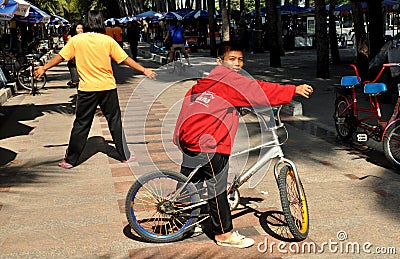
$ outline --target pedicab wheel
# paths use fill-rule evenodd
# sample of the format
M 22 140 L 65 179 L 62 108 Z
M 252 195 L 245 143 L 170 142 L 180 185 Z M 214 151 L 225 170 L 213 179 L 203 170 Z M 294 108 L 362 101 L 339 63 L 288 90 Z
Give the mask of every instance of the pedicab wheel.
M 396 122 L 396 123 L 390 126 L 386 132 L 383 142 L 384 148 L 384 153 L 389 162 L 395 167 L 399 169 L 400 167 L 400 122 Z
M 190 183 L 177 195 L 177 199 L 173 201 L 170 200 L 187 180 L 185 176 L 177 172 L 165 170 L 151 172 L 143 175 L 134 182 L 127 193 L 125 204 L 125 211 L 130 227 L 142 238 L 147 242 L 160 243 L 174 242 L 180 240 L 193 233 L 194 228 L 194 224 L 197 220 L 200 212 L 200 206 L 184 209 L 188 206 L 200 201 L 200 197 L 194 184 Z
M 308 236 L 309 228 L 309 219 L 307 203 L 305 194 L 303 186 L 301 182 L 297 182 L 294 171 L 289 165 L 285 165 L 280 171 L 280 173 L 278 181 L 278 185 L 280 193 L 281 203 L 286 222 L 294 238 L 298 241 L 304 240 Z
M 346 98 L 340 97 L 338 97 L 335 102 L 335 111 L 334 115 L 335 123 L 336 130 L 340 139 L 345 140 L 347 140 L 351 138 L 353 134 L 356 130 L 355 122 L 355 118 L 353 114 L 353 110 L 348 108 L 348 104 L 345 99 Z

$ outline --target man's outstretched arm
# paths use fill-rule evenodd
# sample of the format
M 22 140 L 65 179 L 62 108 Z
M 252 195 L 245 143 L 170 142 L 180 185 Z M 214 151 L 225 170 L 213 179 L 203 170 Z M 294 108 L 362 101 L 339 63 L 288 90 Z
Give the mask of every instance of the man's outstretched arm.
M 34 72 L 35 79 L 36 78 L 40 78 L 46 71 L 64 61 L 64 59 L 61 55 L 57 54 L 52 58 L 52 59 L 43 66 L 38 66 Z

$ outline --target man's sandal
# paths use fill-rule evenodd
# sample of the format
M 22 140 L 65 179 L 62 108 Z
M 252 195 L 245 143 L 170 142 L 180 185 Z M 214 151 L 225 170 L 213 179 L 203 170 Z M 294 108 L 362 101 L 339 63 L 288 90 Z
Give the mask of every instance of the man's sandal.
M 130 163 L 136 161 L 136 157 L 133 155 L 131 155 L 129 159 L 125 160 L 122 160 L 122 163 Z
M 246 238 L 245 236 L 241 235 L 236 231 L 232 233 L 232 234 L 227 240 L 221 241 L 216 241 L 217 244 L 221 246 L 233 247 L 238 248 L 246 248 L 251 246 L 254 244 L 254 240 L 250 238 Z
M 64 159 L 60 162 L 59 162 L 58 166 L 63 168 L 65 169 L 69 169 L 73 168 L 73 165 L 70 164 L 65 161 L 65 159 Z

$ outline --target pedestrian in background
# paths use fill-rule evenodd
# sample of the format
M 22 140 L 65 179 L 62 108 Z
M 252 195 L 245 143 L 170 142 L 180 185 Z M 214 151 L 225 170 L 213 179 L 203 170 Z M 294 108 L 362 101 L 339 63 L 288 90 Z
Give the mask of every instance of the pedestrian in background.
M 78 86 L 79 82 L 79 76 L 77 70 L 75 58 L 73 58 L 67 62 L 67 65 L 70 72 L 71 78 L 67 85 L 71 87 L 71 88 L 75 88 Z M 76 35 L 84 32 L 84 25 L 82 22 L 78 22 L 73 26 L 71 27 L 67 36 L 66 39 L 67 42 L 72 37 Z
M 115 40 L 105 35 L 104 19 L 102 13 L 98 11 L 93 10 L 88 12 L 85 23 L 87 32 L 79 34 L 71 38 L 65 46 L 47 63 L 43 66 L 39 66 L 35 72 L 35 77 L 39 78 L 49 69 L 59 64 L 64 60 L 76 59 L 77 68 L 81 79 L 78 89 L 76 105 L 76 114 L 75 119 L 71 133 L 68 147 L 64 158 L 58 165 L 63 168 L 68 169 L 72 168 L 77 165 L 86 143 L 93 119 L 98 104 L 107 120 L 110 132 L 121 161 L 129 163 L 136 159 L 130 152 L 127 145 L 124 132 L 122 127 L 121 114 L 115 80 L 111 64 L 111 59 L 119 64 L 121 63 L 141 72 L 151 79 L 155 79 L 156 75 L 151 69 L 145 68 L 131 59 L 121 47 L 117 44 Z
M 128 23 L 127 32 L 127 40 L 130 46 L 131 56 L 136 62 L 137 60 L 137 53 L 138 43 L 140 39 L 140 32 L 142 29 L 143 28 L 141 24 L 137 21 L 132 21 Z
M 191 66 L 189 59 L 188 53 L 186 52 L 185 47 L 186 42 L 184 34 L 184 30 L 181 25 L 180 21 L 178 21 L 174 20 L 169 28 L 166 36 L 164 40 L 164 43 L 168 42 L 166 41 L 171 41 L 172 45 L 170 49 L 169 62 L 172 62 L 174 57 L 173 58 L 175 49 L 180 49 L 186 60 L 189 66 Z
M 111 21 L 107 21 L 105 30 L 105 34 L 109 36 L 114 39 L 115 39 L 114 37 L 114 33 L 112 25 L 112 22 Z
M 114 38 L 121 47 L 122 49 L 123 47 L 123 31 L 119 24 L 119 21 L 117 20 L 115 20 L 115 23 L 113 28 Z

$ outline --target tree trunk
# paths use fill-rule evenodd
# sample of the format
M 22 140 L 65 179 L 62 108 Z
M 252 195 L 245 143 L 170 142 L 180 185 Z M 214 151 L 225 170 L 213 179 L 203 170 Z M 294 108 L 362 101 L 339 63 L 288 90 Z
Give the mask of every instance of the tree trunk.
M 216 29 L 216 23 L 214 18 L 215 10 L 215 1 L 213 0 L 207 0 L 208 8 L 209 27 L 210 41 L 210 56 L 215 57 L 217 56 L 217 48 L 215 35 Z
M 195 10 L 201 10 L 201 0 L 196 0 L 195 3 Z
M 255 12 L 256 10 L 255 19 L 255 27 L 253 33 L 253 37 L 254 51 L 257 52 L 262 52 L 263 50 L 262 32 L 261 21 L 261 15 L 260 17 L 261 9 L 260 0 L 255 0 Z
M 355 37 L 353 38 L 353 42 L 357 50 L 356 62 L 355 62 L 357 66 L 362 80 L 368 80 L 369 60 L 369 49 L 365 30 L 364 21 L 361 4 L 360 2 L 351 2 L 351 7 L 353 15 L 354 27 L 355 33 Z
M 335 17 L 334 12 L 333 14 L 337 1 L 338 0 L 330 0 L 329 9 L 329 33 L 330 47 L 331 51 L 332 63 L 336 64 L 340 64 L 341 63 L 340 54 L 339 56 L 338 42 L 336 29 L 335 22 Z
M 325 6 L 325 0 L 315 0 L 315 11 L 316 23 L 315 40 L 317 52 L 317 72 L 316 76 L 320 78 L 330 78 L 329 71 L 329 43 L 327 29 L 327 14 Z
M 367 0 L 368 8 L 369 30 L 369 38 L 370 48 L 369 55 L 370 59 L 380 52 L 380 50 L 384 44 L 384 33 L 385 35 L 384 29 L 383 6 L 383 0 Z
M 244 0 L 240 0 L 240 10 L 241 10 L 239 23 L 238 30 L 238 40 L 242 48 L 246 48 L 247 44 L 246 43 L 246 36 L 245 38 L 247 28 L 246 25 L 246 21 L 245 16 L 246 12 L 245 11 L 245 7 Z
M 278 1 L 276 0 L 267 0 L 266 3 L 267 13 L 267 17 L 269 17 L 269 19 L 267 19 L 267 34 L 266 34 L 268 42 L 269 49 L 270 55 L 270 66 L 273 67 L 281 67 L 281 59 L 280 50 L 278 42 L 278 12 L 276 6 L 278 6 Z
M 229 16 L 226 3 L 226 0 L 220 0 L 220 7 L 222 19 L 222 35 L 223 33 L 222 41 L 229 41 L 230 39 L 230 35 L 229 20 Z

